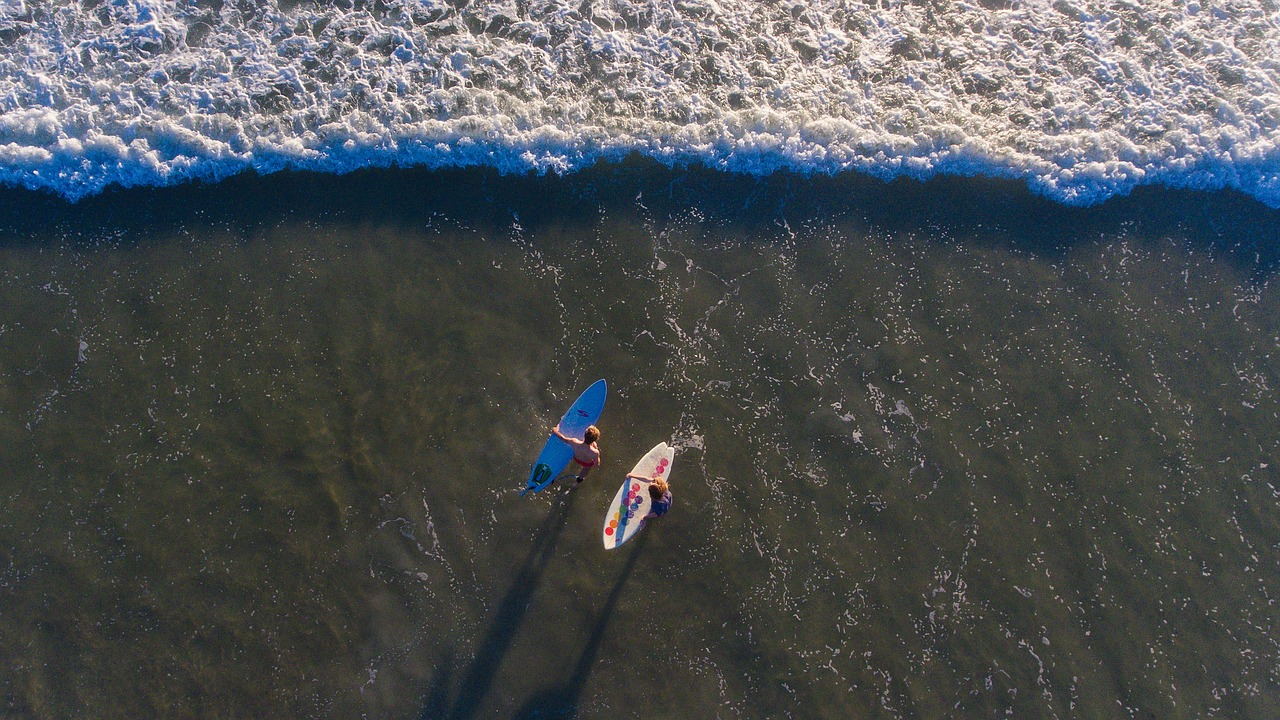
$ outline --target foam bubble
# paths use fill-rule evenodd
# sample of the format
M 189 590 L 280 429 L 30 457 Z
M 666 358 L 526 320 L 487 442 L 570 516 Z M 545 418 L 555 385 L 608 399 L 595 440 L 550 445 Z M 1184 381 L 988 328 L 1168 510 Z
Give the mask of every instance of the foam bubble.
M 1092 204 L 1150 182 L 1193 188 L 1235 188 L 1280 208 L 1280 24 L 1257 3 L 1231 0 L 1208 9 L 1171 0 L 1136 5 L 1092 2 L 951 3 L 944 10 L 889 0 L 868 7 L 832 0 L 762 4 L 744 1 L 657 3 L 603 0 L 580 6 L 544 0 L 471 2 L 461 9 L 433 0 L 214 3 L 203 0 L 114 0 L 62 6 L 11 2 L 0 7 L 0 180 L 80 198 L 112 185 L 162 184 L 289 168 L 342 172 L 369 165 L 492 166 L 504 172 L 562 172 L 636 152 L 669 164 L 694 162 L 747 173 L 863 171 L 879 177 L 983 174 L 1024 180 L 1032 189 L 1069 204 Z

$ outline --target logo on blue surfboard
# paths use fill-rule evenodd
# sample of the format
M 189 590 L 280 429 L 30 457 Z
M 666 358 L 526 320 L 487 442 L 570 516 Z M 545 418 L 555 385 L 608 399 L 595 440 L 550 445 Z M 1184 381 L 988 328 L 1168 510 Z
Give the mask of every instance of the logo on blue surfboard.
M 535 466 L 534 472 L 531 478 L 531 485 L 535 486 L 539 486 L 545 483 L 550 479 L 552 471 L 550 467 L 544 463 L 540 463 Z

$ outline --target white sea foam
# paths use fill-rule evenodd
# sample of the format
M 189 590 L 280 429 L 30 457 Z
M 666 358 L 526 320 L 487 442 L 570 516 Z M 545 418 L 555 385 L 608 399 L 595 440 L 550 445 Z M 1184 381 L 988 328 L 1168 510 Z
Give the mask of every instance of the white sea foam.
M 1067 203 L 1090 204 L 1145 183 L 1240 190 L 1280 207 L 1280 15 L 1273 0 L 1103 2 L 1075 0 L 915 0 L 774 0 L 494 0 L 0 0 L 0 180 L 78 198 L 112 185 L 167 184 L 189 178 L 216 179 L 251 168 L 266 172 L 287 168 L 342 172 L 369 165 L 493 166 L 507 172 L 565 171 L 635 152 L 669 163 L 694 162 L 747 173 L 860 171 L 883 177 L 980 174 L 1023 179 L 1035 190 Z

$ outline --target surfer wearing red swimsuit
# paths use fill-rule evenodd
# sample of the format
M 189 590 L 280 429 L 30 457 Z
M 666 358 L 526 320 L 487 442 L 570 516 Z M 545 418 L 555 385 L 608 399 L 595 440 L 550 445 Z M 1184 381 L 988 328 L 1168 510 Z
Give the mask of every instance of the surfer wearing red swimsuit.
M 598 464 L 600 460 L 600 453 L 597 443 L 601 433 L 596 426 L 592 425 L 585 430 L 584 439 L 581 440 L 564 435 L 557 426 L 551 431 L 555 436 L 572 447 L 574 454 L 573 462 L 581 468 L 575 478 L 580 484 L 592 467 Z

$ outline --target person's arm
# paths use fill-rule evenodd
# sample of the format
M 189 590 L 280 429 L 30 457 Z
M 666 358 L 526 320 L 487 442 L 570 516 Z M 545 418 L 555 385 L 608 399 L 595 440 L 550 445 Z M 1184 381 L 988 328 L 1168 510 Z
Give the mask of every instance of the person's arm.
M 657 475 L 650 476 L 646 476 L 634 474 L 629 472 L 626 476 L 629 478 L 646 481 L 647 482 L 652 482 L 657 479 Z
M 552 429 L 553 436 L 554 435 L 562 441 L 572 445 L 580 445 L 585 443 L 583 441 L 565 435 L 560 431 L 559 424 Z

